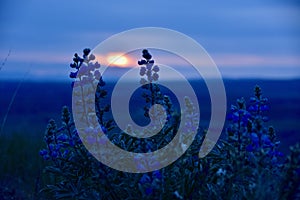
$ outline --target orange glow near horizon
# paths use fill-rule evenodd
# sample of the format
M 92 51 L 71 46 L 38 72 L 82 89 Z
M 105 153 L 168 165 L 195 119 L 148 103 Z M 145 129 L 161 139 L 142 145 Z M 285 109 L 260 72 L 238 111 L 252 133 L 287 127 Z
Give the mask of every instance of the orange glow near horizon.
M 111 55 L 110 54 L 107 58 L 108 63 L 111 63 L 113 65 L 119 66 L 123 67 L 121 66 L 126 66 L 128 64 L 128 60 L 126 56 L 115 54 Z
M 115 67 L 126 68 L 134 67 L 136 66 L 136 62 L 132 61 L 135 59 L 133 59 L 128 55 L 118 52 L 114 52 L 104 55 L 96 55 L 98 61 L 103 64 L 107 66 Z

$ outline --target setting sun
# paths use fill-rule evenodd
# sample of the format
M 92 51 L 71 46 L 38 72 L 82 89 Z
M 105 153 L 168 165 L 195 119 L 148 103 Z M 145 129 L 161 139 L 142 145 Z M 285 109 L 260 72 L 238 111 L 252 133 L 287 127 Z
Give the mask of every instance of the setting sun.
M 123 67 L 127 65 L 128 64 L 128 60 L 126 56 L 121 55 L 117 54 L 113 54 L 115 55 L 110 55 L 107 57 L 107 61 L 110 65 L 123 66 Z

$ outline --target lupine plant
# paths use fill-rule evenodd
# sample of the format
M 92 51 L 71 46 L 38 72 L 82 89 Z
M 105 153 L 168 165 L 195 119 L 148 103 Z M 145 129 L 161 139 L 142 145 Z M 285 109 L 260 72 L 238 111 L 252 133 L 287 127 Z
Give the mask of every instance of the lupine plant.
M 291 155 L 285 156 L 277 149 L 280 143 L 276 135 L 275 128 L 267 126 L 269 107 L 268 99 L 263 96 L 261 88 L 257 85 L 254 90 L 254 96 L 247 102 L 243 97 L 237 100 L 236 105 L 232 105 L 228 117 L 228 125 L 223 133 L 225 137 L 219 140 L 214 149 L 205 157 L 200 159 L 197 155 L 206 132 L 205 129 L 198 127 L 198 132 L 193 143 L 183 156 L 170 165 L 162 169 L 147 173 L 134 174 L 118 171 L 105 166 L 93 157 L 84 146 L 80 139 L 68 108 L 63 106 L 62 113 L 62 123 L 59 128 L 54 120 L 50 120 L 44 137 L 45 147 L 39 152 L 47 164 L 44 173 L 48 180 L 41 192 L 45 197 L 60 199 L 173 199 L 293 199 L 300 198 L 300 148 L 298 144 L 291 148 Z M 106 84 L 103 80 L 99 70 L 100 64 L 94 61 L 95 57 L 88 48 L 83 50 L 83 57 L 74 54 L 73 62 L 70 66 L 76 72 L 71 72 L 70 77 L 74 79 L 73 87 L 80 87 L 82 99 L 77 105 L 82 107 L 82 118 L 86 117 L 90 106 L 95 106 L 99 123 L 103 131 L 115 144 L 128 151 L 145 152 L 160 148 L 168 143 L 176 133 L 180 121 L 176 109 L 169 96 L 163 94 L 159 84 L 159 69 L 148 50 L 142 50 L 142 59 L 137 63 L 141 66 L 140 70 L 142 95 L 145 101 L 144 114 L 146 118 L 159 115 L 160 110 L 148 110 L 152 105 L 159 104 L 163 106 L 167 115 L 167 121 L 161 132 L 149 139 L 136 139 L 117 132 L 113 120 L 109 119 L 110 105 L 105 105 L 108 92 L 105 88 Z M 95 101 L 96 105 L 89 105 L 83 97 L 89 93 L 86 89 L 85 84 L 92 84 L 92 88 L 96 88 Z M 185 97 L 185 110 L 193 120 L 194 106 L 187 96 Z M 96 83 L 86 81 L 95 77 L 100 81 Z M 129 124 L 126 132 L 132 131 Z M 91 135 L 96 130 L 90 129 Z

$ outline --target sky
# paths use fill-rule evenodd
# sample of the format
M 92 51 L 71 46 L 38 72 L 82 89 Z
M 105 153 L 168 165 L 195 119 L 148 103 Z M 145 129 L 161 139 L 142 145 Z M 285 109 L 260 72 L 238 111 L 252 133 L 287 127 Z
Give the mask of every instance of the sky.
M 149 1 L 118 1 L 114 0 L 106 1 L 93 0 L 89 1 L 27 0 L 1 0 L 0 5 L 0 68 L 0 80 L 14 79 L 39 80 L 69 80 L 68 75 L 70 71 L 69 65 L 75 52 L 80 52 L 87 47 L 93 49 L 101 42 L 113 35 L 133 28 L 150 27 L 160 27 L 175 30 L 187 35 L 197 41 L 204 48 L 214 61 L 224 78 L 261 78 L 284 79 L 300 78 L 300 2 L 289 0 L 281 1 L 277 0 L 225 1 L 208 0 L 172 1 L 155 0 Z

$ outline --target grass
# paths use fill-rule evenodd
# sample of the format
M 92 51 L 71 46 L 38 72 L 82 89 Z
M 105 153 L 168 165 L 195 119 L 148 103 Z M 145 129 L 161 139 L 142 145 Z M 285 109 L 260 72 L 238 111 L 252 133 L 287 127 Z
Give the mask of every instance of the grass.
M 37 192 L 47 177 L 42 177 L 42 170 L 45 164 L 39 155 L 39 151 L 43 145 L 43 136 L 47 123 L 50 118 L 54 118 L 59 124 L 60 118 L 60 112 L 62 105 L 68 105 L 71 98 L 69 84 L 42 83 L 35 84 L 25 82 L 20 88 L 13 105 L 9 112 L 0 140 L 0 200 L 5 199 L 3 196 L 8 194 L 16 199 L 33 199 L 38 198 Z M 282 143 L 280 150 L 287 154 L 288 146 L 294 144 L 299 138 L 298 134 L 300 127 L 298 122 L 299 116 L 299 94 L 296 89 L 299 87 L 299 80 L 295 81 L 265 81 L 263 85 L 263 90 L 270 99 L 271 111 L 269 114 L 271 120 L 269 124 L 274 126 Z M 243 96 L 247 97 L 249 91 L 251 91 L 253 86 L 256 81 L 231 81 L 227 83 L 228 104 L 234 103 L 236 98 Z M 1 123 L 11 100 L 10 99 L 19 83 L 2 82 L 0 85 L 0 93 L 7 94 L 1 97 L 0 121 Z M 206 106 L 201 103 L 204 116 Z M 197 91 L 201 91 L 199 86 Z M 288 86 L 289 90 L 285 90 Z M 205 97 L 201 96 L 201 100 Z M 43 96 L 43 101 L 40 100 Z M 240 85 L 240 87 L 235 86 Z
M 42 174 L 43 162 L 38 153 L 40 148 L 43 146 L 42 141 L 43 141 L 41 137 L 30 137 L 30 133 L 14 133 L 13 136 L 2 135 L 0 142 L 0 199 L 5 196 L 9 196 L 13 199 L 33 199 L 38 196 L 38 191 L 42 182 L 41 175 Z

